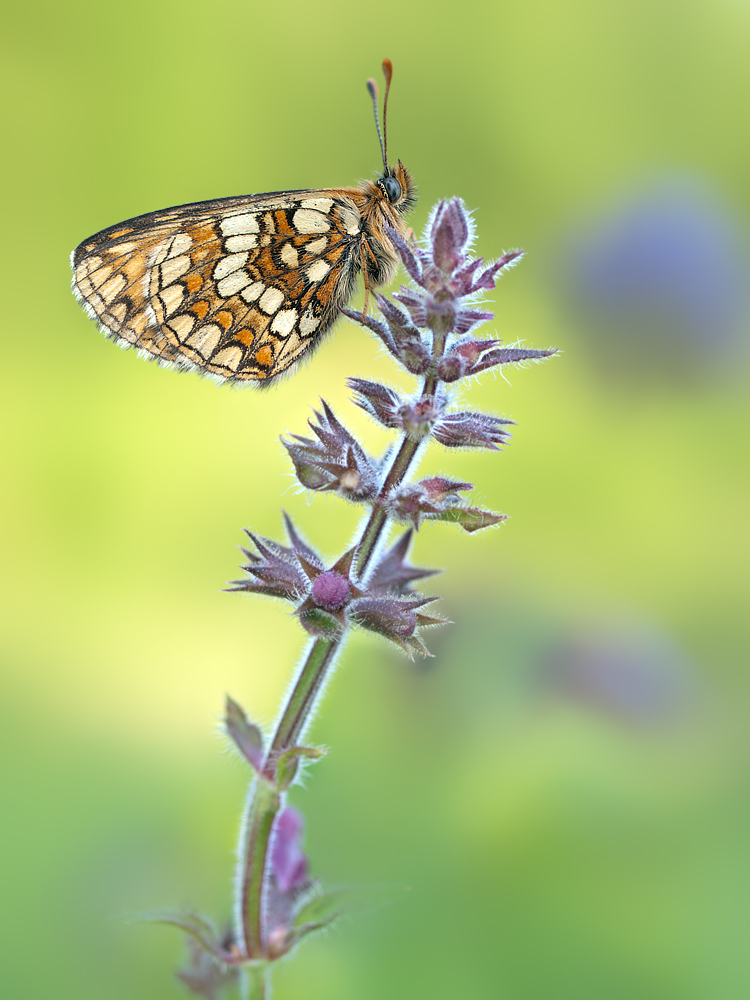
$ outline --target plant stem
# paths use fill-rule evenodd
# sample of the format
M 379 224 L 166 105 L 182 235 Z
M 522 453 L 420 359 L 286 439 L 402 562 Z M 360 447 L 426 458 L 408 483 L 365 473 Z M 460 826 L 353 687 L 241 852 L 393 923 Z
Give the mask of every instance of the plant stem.
M 330 667 L 343 641 L 344 636 L 333 639 L 318 638 L 314 641 L 295 682 L 276 727 L 264 765 L 262 774 L 249 790 L 239 852 L 239 885 L 241 895 L 238 914 L 247 958 L 262 956 L 265 943 L 263 929 L 263 895 L 271 833 L 275 817 L 282 805 L 282 797 L 274 787 L 278 756 L 297 744 L 310 717 Z M 388 519 L 387 508 L 381 503 L 375 503 L 357 548 L 356 569 L 359 578 L 365 574 L 373 558 Z M 405 436 L 382 485 L 378 499 L 382 500 L 402 482 L 415 458 L 422 442 Z M 437 374 L 432 372 L 426 376 L 422 396 L 434 396 L 437 386 Z M 437 359 L 443 354 L 436 334 L 434 346 Z M 266 993 L 258 993 L 257 997 L 262 998 Z
M 387 509 L 381 504 L 374 504 L 361 539 L 357 547 L 356 562 L 356 571 L 360 578 L 364 575 L 375 552 L 388 518 Z M 402 482 L 415 458 L 422 442 L 405 436 L 379 493 L 379 500 L 387 497 L 388 493 Z M 433 397 L 437 386 L 437 374 L 431 371 L 426 377 L 422 393 L 422 397 Z
M 242 852 L 239 863 L 241 876 L 239 887 L 240 899 L 239 914 L 245 955 L 250 958 L 258 958 L 263 955 L 264 943 L 261 917 L 262 911 L 264 878 L 257 876 L 255 860 L 260 857 L 266 859 L 274 820 L 281 803 L 281 797 L 276 788 L 259 775 L 249 791 L 240 847 Z
M 243 972 L 244 979 L 243 988 L 243 992 L 244 1000 L 266 1000 L 271 995 L 268 991 L 268 965 L 265 963 L 246 966 Z
M 276 729 L 266 761 L 264 772 L 271 781 L 274 777 L 277 757 L 279 753 L 296 745 L 308 720 L 317 695 L 324 680 L 328 669 L 340 644 L 340 640 L 318 638 L 313 643 L 306 660 L 298 676 Z

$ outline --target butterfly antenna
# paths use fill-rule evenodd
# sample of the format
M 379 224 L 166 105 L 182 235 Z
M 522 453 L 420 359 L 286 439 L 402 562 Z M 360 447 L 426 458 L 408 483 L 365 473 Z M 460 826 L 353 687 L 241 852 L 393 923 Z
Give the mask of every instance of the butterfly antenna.
M 367 81 L 367 88 L 373 103 L 373 107 L 376 127 L 380 145 L 385 170 L 387 174 L 387 163 L 385 153 L 385 149 L 380 124 L 378 112 L 378 102 L 379 96 L 377 82 L 370 77 Z
M 393 68 L 392 63 L 388 58 L 383 61 L 382 67 L 386 83 L 386 88 L 384 100 L 383 115 L 383 154 L 384 162 L 387 172 L 387 111 L 388 99 L 392 78 Z

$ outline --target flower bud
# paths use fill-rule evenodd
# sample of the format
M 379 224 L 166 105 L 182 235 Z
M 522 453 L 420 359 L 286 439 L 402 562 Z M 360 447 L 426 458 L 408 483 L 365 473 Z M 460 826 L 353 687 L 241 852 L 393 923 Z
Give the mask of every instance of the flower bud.
M 314 580 L 312 587 L 312 598 L 319 607 L 327 611 L 333 612 L 341 610 L 350 599 L 350 587 L 349 582 L 343 575 L 331 570 L 323 573 Z

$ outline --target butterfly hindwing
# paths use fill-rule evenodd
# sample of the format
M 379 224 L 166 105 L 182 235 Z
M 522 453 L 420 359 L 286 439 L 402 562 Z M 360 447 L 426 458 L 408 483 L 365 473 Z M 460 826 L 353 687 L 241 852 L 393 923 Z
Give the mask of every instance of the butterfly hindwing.
M 202 370 L 220 379 L 262 381 L 279 375 L 319 342 L 351 295 L 360 266 L 362 219 L 355 199 L 359 189 L 330 189 L 222 199 L 162 210 L 114 226 L 84 241 L 73 253 L 74 291 L 108 335 L 168 364 Z

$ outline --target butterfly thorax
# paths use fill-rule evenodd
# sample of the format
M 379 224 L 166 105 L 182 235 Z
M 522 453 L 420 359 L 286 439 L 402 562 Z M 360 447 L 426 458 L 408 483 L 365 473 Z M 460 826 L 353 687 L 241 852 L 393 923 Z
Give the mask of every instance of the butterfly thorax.
M 366 249 L 361 261 L 366 269 L 366 280 L 368 285 L 377 286 L 387 283 L 393 276 L 397 263 L 397 256 L 392 242 L 387 233 L 386 225 L 403 235 L 406 228 L 403 216 L 410 210 L 416 200 L 416 188 L 409 172 L 400 161 L 376 182 L 364 180 L 357 189 L 351 189 L 347 192 L 354 202 L 362 219 L 363 242 Z

